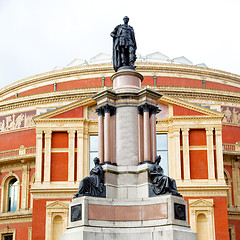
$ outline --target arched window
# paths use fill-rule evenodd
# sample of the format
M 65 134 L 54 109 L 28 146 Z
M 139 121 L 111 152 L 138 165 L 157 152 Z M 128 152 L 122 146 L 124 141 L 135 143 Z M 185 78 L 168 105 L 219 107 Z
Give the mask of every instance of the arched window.
M 18 175 L 14 173 L 9 173 L 3 178 L 1 186 L 1 211 L 4 212 L 13 212 L 19 209 L 20 199 L 20 180 Z
M 8 190 L 8 210 L 6 211 L 11 212 L 12 212 L 17 210 L 18 194 L 18 182 L 16 178 L 12 178 L 14 179 L 10 180 Z

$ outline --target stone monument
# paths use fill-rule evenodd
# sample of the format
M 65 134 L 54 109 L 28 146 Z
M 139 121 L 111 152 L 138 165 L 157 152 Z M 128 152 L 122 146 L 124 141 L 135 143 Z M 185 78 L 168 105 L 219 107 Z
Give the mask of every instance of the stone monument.
M 88 177 L 84 178 L 79 185 L 79 189 L 70 205 L 69 225 L 65 233 L 61 236 L 61 240 L 104 240 L 108 239 L 123 240 L 159 240 L 163 239 L 172 240 L 197 240 L 197 234 L 192 232 L 188 224 L 187 204 L 177 190 L 175 180 L 165 175 L 160 166 L 160 157 L 156 157 L 156 115 L 159 110 L 157 100 L 161 98 L 160 94 L 148 88 L 142 89 L 141 84 L 143 76 L 134 69 L 136 45 L 133 28 L 128 25 L 129 18 L 124 16 L 124 24 L 117 26 L 111 34 L 113 38 L 113 63 L 116 73 L 112 75 L 113 88 L 104 90 L 91 97 L 97 101 L 98 125 L 98 159 L 95 159 L 95 166 Z M 100 176 L 100 165 L 104 172 L 104 181 Z

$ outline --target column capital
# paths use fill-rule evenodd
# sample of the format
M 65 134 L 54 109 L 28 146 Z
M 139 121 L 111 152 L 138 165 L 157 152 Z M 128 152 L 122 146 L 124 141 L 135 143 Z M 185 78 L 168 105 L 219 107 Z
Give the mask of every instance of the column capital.
M 44 130 L 45 137 L 50 136 L 51 138 L 52 130 Z
M 187 128 L 181 128 L 182 132 L 182 135 L 189 135 L 189 130 L 191 129 Z
M 222 127 L 215 127 L 215 133 L 219 132 L 218 133 L 220 132 L 221 134 L 222 130 Z
M 139 114 L 143 114 L 143 112 L 149 112 L 151 114 L 155 114 L 161 111 L 157 106 L 154 106 L 147 103 L 146 103 L 144 104 L 143 104 L 139 106 L 138 107 L 138 112 Z
M 207 127 L 206 129 L 205 127 L 206 133 L 206 135 L 209 136 L 213 135 L 213 128 L 211 127 Z
M 176 129 L 173 133 L 173 134 L 175 137 L 179 137 L 180 135 L 180 128 L 177 132 Z
M 101 107 L 100 107 L 95 110 L 99 117 L 100 116 L 104 116 L 104 109 Z
M 74 138 L 75 136 L 75 134 L 76 130 L 69 130 L 67 131 L 68 133 L 70 138 Z

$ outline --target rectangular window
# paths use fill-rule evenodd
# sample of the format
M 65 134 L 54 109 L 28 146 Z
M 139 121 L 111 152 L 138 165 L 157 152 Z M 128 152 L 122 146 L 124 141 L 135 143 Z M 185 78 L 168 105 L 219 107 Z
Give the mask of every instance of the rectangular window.
M 3 235 L 3 239 L 6 240 L 13 240 L 13 234 L 6 234 L 8 235 Z
M 94 166 L 93 158 L 98 157 L 98 135 L 90 135 L 89 138 L 89 169 L 91 170 Z
M 161 155 L 161 162 L 160 164 L 164 171 L 164 174 L 167 175 L 168 175 L 168 137 L 167 133 L 161 133 L 156 135 L 157 139 L 157 155 Z

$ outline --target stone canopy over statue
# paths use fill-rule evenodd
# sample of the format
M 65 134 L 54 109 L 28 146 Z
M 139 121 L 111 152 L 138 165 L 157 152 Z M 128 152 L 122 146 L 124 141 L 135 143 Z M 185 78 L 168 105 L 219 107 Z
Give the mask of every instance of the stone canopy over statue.
M 135 37 L 134 31 L 132 27 L 128 25 L 129 19 L 126 15 L 123 19 L 124 23 L 117 26 L 115 28 L 111 34 L 111 37 L 113 37 L 113 66 L 115 71 L 117 72 L 120 68 L 123 69 L 135 69 L 134 63 L 136 59 L 136 51 L 137 47 Z

